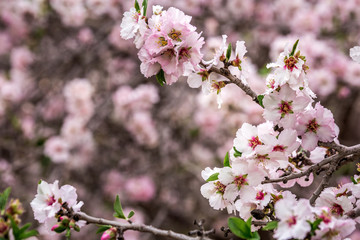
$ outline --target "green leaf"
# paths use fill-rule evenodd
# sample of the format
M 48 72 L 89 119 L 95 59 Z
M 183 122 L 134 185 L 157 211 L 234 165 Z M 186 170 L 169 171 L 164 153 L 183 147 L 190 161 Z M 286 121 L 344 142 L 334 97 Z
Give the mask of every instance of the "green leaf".
M 229 43 L 226 53 L 226 61 L 229 61 L 231 54 L 232 47 L 231 43 Z
M 26 231 L 31 225 L 31 223 L 28 223 L 24 225 L 24 226 L 19 229 L 19 235 L 20 235 L 26 232 Z
M 143 16 L 146 16 L 147 10 L 148 1 L 147 0 L 143 0 L 142 4 L 143 10 Z
M 130 212 L 127 217 L 127 219 L 129 219 L 136 213 L 134 211 L 130 211 Z
M 248 240 L 260 240 L 260 234 L 259 236 L 258 232 L 252 232 L 252 237 Z
M 4 192 L 0 194 L 0 212 L 1 212 L 5 210 L 9 195 L 10 195 L 11 189 L 9 186 L 8 188 L 4 190 Z
M 100 225 L 99 227 L 98 225 L 98 229 L 96 233 L 97 234 L 102 233 L 111 228 L 113 226 L 107 225 Z
M 253 233 L 252 235 L 251 229 L 248 225 L 244 220 L 240 218 L 233 217 L 228 219 L 228 225 L 232 233 L 237 236 L 241 238 L 248 239 L 252 239 L 253 237 Z
M 315 231 L 320 228 L 319 227 L 320 223 L 324 220 L 320 219 L 316 219 L 314 222 L 306 221 L 310 224 L 311 228 L 310 234 L 313 236 L 315 235 Z
M 295 53 L 299 40 L 300 39 L 298 39 L 293 46 L 292 50 L 289 56 L 293 56 Z
M 164 71 L 162 69 L 156 74 L 156 78 L 159 84 L 162 86 L 165 84 L 166 84 L 165 75 L 164 76 Z
M 137 0 L 135 0 L 135 2 L 134 6 L 137 12 L 140 12 L 140 8 L 139 4 Z
M 223 163 L 224 167 L 230 167 L 229 154 L 229 152 L 227 152 L 225 156 L 224 161 Z
M 258 95 L 257 98 L 259 105 L 263 108 L 264 108 L 263 101 L 264 95 Z
M 114 217 L 124 219 L 126 219 L 125 215 L 124 215 L 122 207 L 120 201 L 119 197 L 117 194 L 116 199 L 114 205 L 114 210 L 115 212 Z
M 218 180 L 218 177 L 219 173 L 215 173 L 213 174 L 206 180 L 207 182 L 212 181 Z
M 24 233 L 20 235 L 20 239 L 26 239 L 30 237 L 36 236 L 38 235 L 38 231 L 34 230 L 29 230 L 31 231 L 25 232 Z
M 277 228 L 278 224 L 278 222 L 276 221 L 273 221 L 269 222 L 261 229 L 267 231 L 272 230 L 276 228 Z
M 242 155 L 243 154 L 239 151 L 234 147 L 233 146 L 234 152 L 235 150 L 234 157 L 241 157 Z
M 354 184 L 358 184 L 354 177 L 352 176 L 351 175 L 351 180 Z

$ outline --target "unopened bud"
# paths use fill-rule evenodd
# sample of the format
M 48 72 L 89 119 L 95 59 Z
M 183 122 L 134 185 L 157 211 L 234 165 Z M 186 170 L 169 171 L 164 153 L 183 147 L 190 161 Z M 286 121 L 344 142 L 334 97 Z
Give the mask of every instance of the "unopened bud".
M 67 216 L 61 216 L 60 218 L 62 225 L 67 226 L 69 224 L 70 220 Z
M 110 228 L 104 232 L 101 238 L 101 240 L 115 240 L 116 236 L 116 228 L 114 227 L 112 227 Z
M 9 228 L 8 224 L 7 224 L 3 218 L 0 218 L 0 237 L 2 237 L 8 232 Z
M 6 210 L 7 214 L 11 215 L 12 216 L 17 215 L 21 215 L 24 211 L 24 210 L 20 201 L 18 200 L 20 199 L 11 199 L 9 206 Z
M 67 229 L 67 227 L 63 225 L 61 223 L 59 224 L 55 224 L 51 229 L 51 231 L 55 231 L 56 233 L 60 233 Z
M 69 222 L 69 226 L 70 228 L 74 228 L 76 225 L 75 220 L 72 220 Z

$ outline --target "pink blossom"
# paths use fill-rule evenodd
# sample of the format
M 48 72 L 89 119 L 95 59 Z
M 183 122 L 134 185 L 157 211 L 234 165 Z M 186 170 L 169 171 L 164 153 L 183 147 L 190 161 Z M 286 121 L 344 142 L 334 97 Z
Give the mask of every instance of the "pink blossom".
M 299 135 L 302 136 L 302 142 L 301 144 L 304 149 L 311 151 L 315 149 L 318 141 L 331 142 L 338 134 L 338 128 L 335 123 L 331 111 L 325 108 L 318 103 L 317 103 L 314 108 L 308 110 L 300 114 L 299 115 L 297 121 L 297 126 L 296 128 Z
M 22 69 L 24 70 L 25 69 L 34 61 L 34 57 L 33 55 L 28 48 L 24 47 L 20 47 L 12 49 L 10 57 L 11 61 L 12 67 Z
M 58 136 L 53 136 L 46 141 L 44 151 L 45 154 L 50 157 L 53 162 L 58 163 L 64 162 L 68 161 L 68 160 L 70 156 L 70 147 L 67 141 L 64 139 Z
M 147 202 L 153 199 L 156 193 L 156 187 L 152 179 L 148 176 L 140 176 L 142 177 L 137 177 L 128 179 L 125 184 L 125 190 L 128 198 L 133 201 L 146 202 Z
M 241 128 L 237 131 L 236 136 L 234 140 L 234 147 L 240 152 L 242 152 L 243 156 L 249 156 L 258 146 L 263 145 L 262 138 L 262 136 L 267 134 L 271 134 L 274 132 L 272 128 L 273 127 L 272 123 L 268 122 L 266 123 L 260 124 L 260 125 L 256 127 L 251 125 L 247 123 L 244 123 Z
M 296 114 L 301 112 L 310 104 L 311 98 L 305 95 L 299 95 L 286 84 L 281 87 L 279 91 L 274 91 L 266 95 L 263 100 L 264 107 L 265 107 L 263 115 L 266 120 L 272 121 L 276 124 L 279 124 L 280 127 L 291 128 L 295 127 L 296 119 Z
M 306 221 L 311 219 L 311 208 L 307 199 L 301 199 L 297 202 L 295 199 L 289 198 L 284 197 L 275 203 L 275 211 L 276 215 L 280 220 L 278 227 L 275 232 L 274 237 L 279 240 L 283 240 L 295 238 L 296 239 L 303 239 L 311 229 L 310 224 Z

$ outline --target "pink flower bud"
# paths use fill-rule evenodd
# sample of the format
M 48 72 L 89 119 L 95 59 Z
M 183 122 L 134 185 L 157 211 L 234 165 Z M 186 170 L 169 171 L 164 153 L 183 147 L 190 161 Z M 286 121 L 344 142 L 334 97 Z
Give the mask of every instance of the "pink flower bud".
M 115 240 L 116 236 L 116 228 L 112 227 L 113 228 L 110 228 L 104 232 L 101 238 L 101 240 Z

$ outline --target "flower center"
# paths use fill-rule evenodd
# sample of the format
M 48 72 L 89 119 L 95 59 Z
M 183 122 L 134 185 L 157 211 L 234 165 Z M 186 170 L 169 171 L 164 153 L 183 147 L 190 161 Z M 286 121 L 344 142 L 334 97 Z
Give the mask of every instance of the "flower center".
M 261 191 L 257 192 L 256 196 L 256 200 L 263 200 L 265 195 L 263 192 L 264 191 Z
M 249 146 L 254 150 L 256 147 L 257 146 L 262 144 L 262 143 L 259 139 L 257 135 L 256 137 L 252 137 L 248 142 L 249 142 Z
M 189 58 L 191 57 L 190 52 L 191 47 L 187 47 L 189 48 L 181 48 L 179 52 L 179 59 L 184 58 L 182 57 Z
M 217 193 L 219 193 L 223 195 L 225 191 L 226 187 L 226 186 L 219 181 L 218 180 L 215 184 L 215 188 Z
M 275 81 L 276 80 L 273 79 L 269 80 L 269 82 L 267 86 L 268 87 L 272 89 L 276 88 L 275 87 Z
M 291 71 L 293 71 L 294 68 L 298 68 L 296 67 L 296 63 L 299 61 L 293 56 L 290 56 L 289 58 L 286 57 L 284 61 L 285 65 L 284 67 Z
M 161 46 L 165 46 L 169 43 L 168 42 L 165 38 L 161 36 L 160 38 L 159 36 L 159 41 L 157 43 Z
M 54 196 L 50 196 L 46 201 L 47 205 L 49 206 L 53 205 L 56 201 Z
M 281 115 L 282 118 L 285 117 L 286 114 L 290 114 L 295 113 L 292 110 L 291 103 L 292 105 L 292 101 L 289 102 L 281 101 L 280 105 L 279 103 L 279 108 Z
M 256 158 L 259 162 L 263 162 L 271 158 L 268 157 L 268 154 L 262 155 L 258 154 L 257 153 Z
M 317 123 L 315 118 L 310 121 L 309 122 L 307 125 L 307 131 L 311 131 L 315 133 L 316 133 L 316 132 L 320 125 L 318 124 Z
M 180 36 L 182 35 L 180 31 L 176 31 L 175 29 L 172 29 L 170 33 L 168 35 L 170 38 L 176 41 L 181 42 Z
M 284 152 L 286 147 L 280 145 L 276 145 L 276 147 L 275 145 L 272 151 L 275 152 Z
M 290 227 L 296 224 L 297 220 L 296 222 L 296 216 L 293 216 L 287 220 L 287 222 L 289 226 Z
M 331 213 L 336 214 L 334 215 L 342 216 L 344 212 L 344 211 L 341 205 L 334 203 L 332 207 L 331 208 Z
M 331 220 L 331 216 L 325 211 L 323 211 L 321 215 L 320 214 L 319 218 L 322 219 L 325 224 L 328 224 Z
M 246 177 L 248 176 L 245 175 L 241 175 L 236 177 L 235 176 L 234 182 L 237 186 L 239 188 L 247 183 Z

